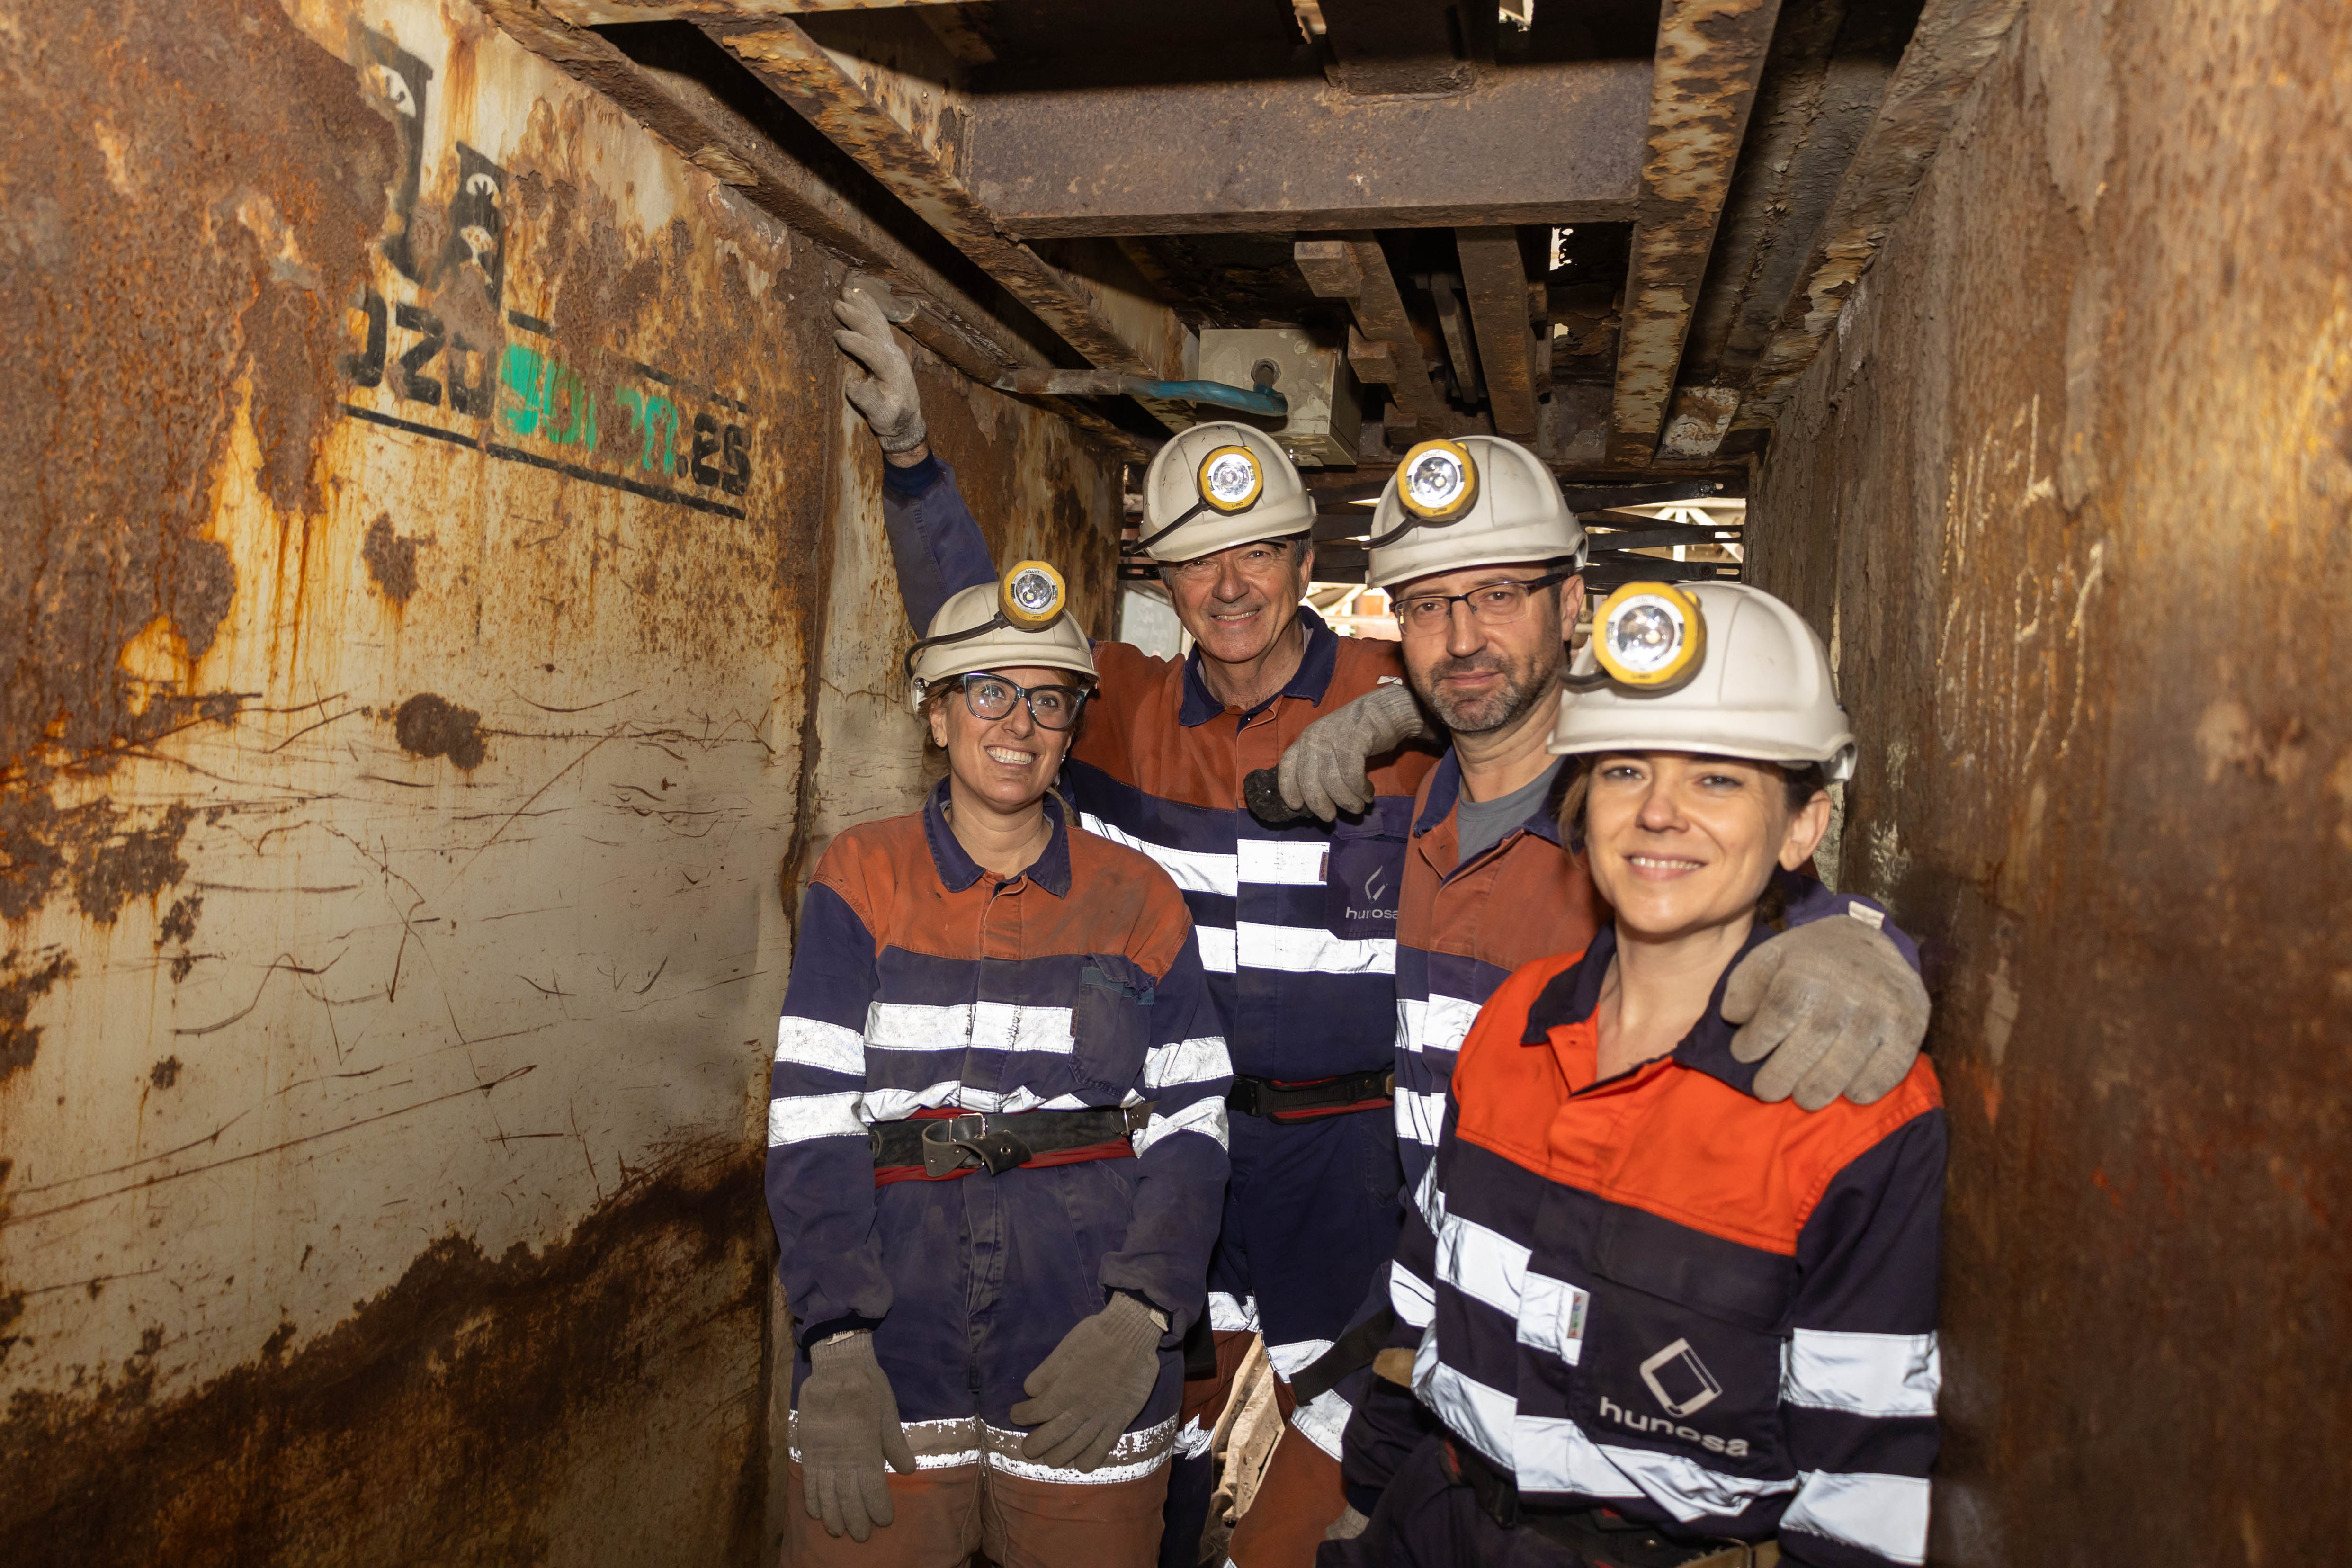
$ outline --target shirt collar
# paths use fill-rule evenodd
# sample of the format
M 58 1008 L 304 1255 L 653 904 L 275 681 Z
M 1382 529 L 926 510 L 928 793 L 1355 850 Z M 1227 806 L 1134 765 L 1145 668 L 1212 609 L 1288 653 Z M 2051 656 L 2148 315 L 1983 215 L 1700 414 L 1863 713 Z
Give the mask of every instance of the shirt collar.
M 1722 1017 L 1721 1007 L 1730 976 L 1751 951 L 1781 933 L 1759 921 L 1717 981 L 1704 1015 L 1670 1055 L 1676 1065 L 1702 1072 L 1752 1096 L 1752 1084 L 1762 1064 L 1738 1062 L 1730 1050 L 1736 1027 Z M 1617 943 L 1613 921 L 1600 928 L 1580 962 L 1552 978 L 1530 1006 L 1521 1043 L 1528 1046 L 1545 1045 L 1551 1030 L 1591 1019 Z M 1790 878 L 1790 873 L 1776 871 L 1777 878 Z
M 945 815 L 950 797 L 950 780 L 942 778 L 927 799 L 923 812 L 926 837 L 940 879 L 947 891 L 959 893 L 971 887 L 985 873 L 955 837 Z M 1066 897 L 1071 887 L 1072 874 L 1068 831 L 1058 797 L 1049 793 L 1042 805 L 1054 828 L 1047 846 L 1022 876 L 1055 897 Z
M 1282 689 L 1244 716 L 1245 720 L 1283 697 L 1297 697 L 1318 705 L 1327 691 L 1336 668 L 1339 637 L 1312 608 L 1301 604 L 1297 615 L 1306 632 L 1306 647 L 1298 668 Z M 1184 667 L 1184 695 L 1178 718 L 1184 727 L 1195 727 L 1225 711 L 1227 706 L 1211 692 L 1202 673 L 1202 655 L 1197 645 L 1188 656 Z
M 1427 803 L 1412 827 L 1412 837 L 1420 837 L 1441 824 L 1456 807 L 1460 793 L 1461 772 L 1457 752 L 1450 745 L 1432 773 Z M 1560 843 L 1558 817 L 1559 799 L 1567 770 L 1561 767 L 1552 774 L 1552 788 L 1546 791 L 1528 817 L 1517 827 L 1544 838 L 1557 846 Z

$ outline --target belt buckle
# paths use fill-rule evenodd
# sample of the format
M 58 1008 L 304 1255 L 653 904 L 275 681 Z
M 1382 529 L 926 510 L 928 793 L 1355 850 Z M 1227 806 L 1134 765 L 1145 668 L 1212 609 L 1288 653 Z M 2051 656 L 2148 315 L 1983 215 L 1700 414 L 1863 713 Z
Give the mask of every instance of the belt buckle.
M 986 1128 L 982 1113 L 962 1113 L 953 1117 L 926 1121 L 921 1135 L 926 1175 L 934 1179 L 945 1176 L 968 1164 L 979 1163 L 971 1151 L 962 1145 L 982 1137 Z
M 1263 1085 L 1258 1079 L 1244 1078 L 1236 1079 L 1229 1092 L 1229 1104 L 1233 1110 L 1244 1115 L 1263 1116 L 1266 1114 L 1263 1108 L 1262 1096 Z

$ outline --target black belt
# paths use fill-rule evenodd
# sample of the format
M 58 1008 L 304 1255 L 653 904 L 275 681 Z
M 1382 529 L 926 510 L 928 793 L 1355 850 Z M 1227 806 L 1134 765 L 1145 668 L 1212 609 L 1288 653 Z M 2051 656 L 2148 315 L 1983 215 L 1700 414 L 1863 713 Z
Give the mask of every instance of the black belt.
M 1264 1078 L 1236 1077 L 1228 1094 L 1228 1108 L 1236 1112 L 1279 1121 L 1393 1103 L 1394 1074 L 1392 1068 L 1380 1068 L 1302 1082 L 1283 1082 Z
M 1050 1156 L 1116 1157 L 1118 1151 L 1107 1146 L 1121 1143 L 1148 1121 L 1152 1107 L 1148 1103 L 1129 1107 L 1077 1110 L 1039 1110 L 1013 1113 L 963 1113 L 950 1117 L 917 1118 L 876 1123 L 868 1131 L 876 1167 L 922 1167 L 927 1177 L 939 1178 L 965 1168 L 981 1168 L 994 1175 L 1030 1163 L 1074 1163 Z
M 1512 1476 L 1496 1468 L 1468 1444 L 1448 1436 L 1442 1437 L 1447 1470 L 1470 1489 L 1482 1510 L 1504 1530 L 1527 1529 L 1575 1552 L 1587 1568 L 1691 1568 L 1777 1560 L 1777 1552 L 1759 1559 L 1757 1545 L 1722 1541 L 1696 1544 L 1671 1541 L 1649 1526 L 1624 1520 L 1605 1510 L 1586 1505 L 1558 1507 L 1523 1500 Z
M 1343 1333 L 1328 1349 L 1292 1378 L 1292 1394 L 1299 1405 L 1307 1404 L 1337 1385 L 1349 1373 L 1372 1363 L 1393 1333 L 1397 1321 L 1392 1307 L 1383 1307 L 1362 1322 Z

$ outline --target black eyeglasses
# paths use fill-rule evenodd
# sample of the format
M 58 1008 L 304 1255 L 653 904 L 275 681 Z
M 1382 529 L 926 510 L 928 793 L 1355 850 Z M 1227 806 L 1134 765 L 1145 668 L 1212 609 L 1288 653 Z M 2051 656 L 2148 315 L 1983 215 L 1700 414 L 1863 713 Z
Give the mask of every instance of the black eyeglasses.
M 1039 727 L 1051 731 L 1066 731 L 1075 726 L 1088 692 L 1085 688 L 1064 685 L 1043 685 L 1024 688 L 1003 677 L 989 672 L 971 672 L 961 677 L 967 710 L 980 720 L 999 721 L 1010 715 L 1017 702 L 1025 701 L 1032 718 Z
M 1572 569 L 1548 574 L 1536 579 L 1491 584 L 1459 595 L 1422 595 L 1396 601 L 1392 609 L 1404 637 L 1437 635 L 1450 626 L 1453 604 L 1465 604 L 1479 625 L 1500 626 L 1517 622 L 1524 616 L 1531 594 L 1538 588 L 1557 584 L 1577 574 Z

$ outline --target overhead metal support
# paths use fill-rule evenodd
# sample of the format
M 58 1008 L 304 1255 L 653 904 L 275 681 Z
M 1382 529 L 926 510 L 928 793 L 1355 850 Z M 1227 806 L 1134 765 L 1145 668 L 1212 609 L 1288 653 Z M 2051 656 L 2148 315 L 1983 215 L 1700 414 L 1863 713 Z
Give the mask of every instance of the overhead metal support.
M 1516 229 L 1507 227 L 1458 228 L 1456 241 L 1479 359 L 1496 433 L 1517 439 L 1532 439 L 1537 430 L 1536 346 L 1530 321 L 1528 285 Z
M 1087 289 L 1004 231 L 942 158 L 797 23 L 779 16 L 758 27 L 707 26 L 705 31 L 748 67 L 765 85 L 1002 286 L 1094 367 L 1157 380 L 1185 380 L 1181 353 L 1161 353 L 1154 363 L 1106 318 Z M 1190 426 L 1191 412 L 1181 405 L 1146 403 L 1171 429 Z
M 1843 306 L 1930 169 L 1964 95 L 2007 37 L 2022 0 L 1928 0 L 1866 135 L 1849 164 L 1813 243 L 1800 287 L 1791 294 L 1753 373 L 1731 429 L 1769 429 L 1775 424 L 1797 377 L 1811 364 Z
M 966 180 L 1006 231 L 1022 236 L 1172 234 L 1622 221 L 1634 215 L 1652 73 L 1643 60 L 1601 60 L 1499 68 L 1467 92 L 1444 98 L 1353 98 L 1314 77 L 990 92 L 976 101 Z
M 1645 163 L 1622 317 L 1609 453 L 1617 463 L 1646 463 L 1657 447 L 1684 345 L 1779 12 L 1780 0 L 1665 0 L 1660 17 Z
M 1447 411 L 1432 384 L 1430 372 L 1376 236 L 1364 232 L 1343 238 L 1296 242 L 1293 259 L 1317 296 L 1345 300 L 1354 319 L 1349 347 L 1349 364 L 1360 381 L 1387 384 L 1397 410 L 1426 437 L 1443 434 Z
M 612 100 L 692 163 L 734 188 L 753 205 L 889 282 L 895 294 L 919 308 L 901 328 L 910 338 L 972 379 L 989 384 L 1011 371 L 1050 367 L 1043 355 L 1014 329 L 869 217 L 854 195 L 777 149 L 770 138 L 690 74 L 635 60 L 601 35 L 570 24 L 523 0 L 478 0 L 485 11 L 509 37 Z M 1133 460 L 1148 460 L 1150 447 L 1086 404 L 1056 402 L 1054 407 L 1099 441 Z
M 959 0 L 535 0 L 539 8 L 579 27 L 670 20 L 714 23 L 734 20 L 765 20 L 775 16 L 903 7 L 934 9 L 955 4 Z

